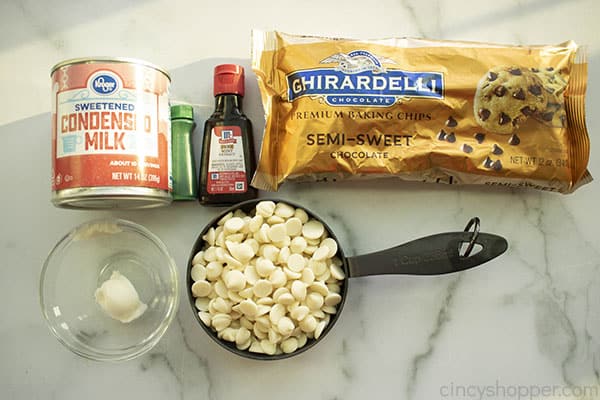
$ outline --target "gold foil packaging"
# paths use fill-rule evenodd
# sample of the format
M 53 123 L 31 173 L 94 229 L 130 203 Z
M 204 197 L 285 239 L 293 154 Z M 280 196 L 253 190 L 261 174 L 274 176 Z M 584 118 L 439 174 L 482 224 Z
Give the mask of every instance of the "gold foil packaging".
M 353 40 L 290 35 L 278 32 L 254 31 L 252 66 L 257 75 L 266 117 L 266 124 L 259 164 L 251 185 L 264 190 L 276 190 L 283 181 L 325 180 L 395 176 L 405 180 L 518 187 L 523 186 L 567 193 L 592 180 L 588 172 L 589 142 L 584 119 L 587 66 L 584 53 L 573 41 L 554 46 L 505 46 L 496 44 L 405 39 Z

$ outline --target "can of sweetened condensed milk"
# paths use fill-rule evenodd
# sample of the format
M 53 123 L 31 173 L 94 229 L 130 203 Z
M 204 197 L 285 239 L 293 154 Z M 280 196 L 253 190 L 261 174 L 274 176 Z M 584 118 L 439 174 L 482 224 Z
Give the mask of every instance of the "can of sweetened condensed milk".
M 52 201 L 55 206 L 71 208 L 146 208 L 167 205 L 172 202 L 171 145 L 169 95 L 170 77 L 165 70 L 144 61 L 122 58 L 83 58 L 64 61 L 54 66 L 51 71 L 52 85 Z

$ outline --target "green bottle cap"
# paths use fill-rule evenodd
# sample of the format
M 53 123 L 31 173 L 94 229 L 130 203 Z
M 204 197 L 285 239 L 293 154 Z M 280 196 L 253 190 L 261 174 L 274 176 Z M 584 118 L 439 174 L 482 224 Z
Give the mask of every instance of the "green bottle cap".
M 185 119 L 189 119 L 193 120 L 193 107 L 190 105 L 182 104 L 180 105 L 175 105 L 171 106 L 170 110 L 171 114 L 171 119 L 177 119 L 175 118 Z

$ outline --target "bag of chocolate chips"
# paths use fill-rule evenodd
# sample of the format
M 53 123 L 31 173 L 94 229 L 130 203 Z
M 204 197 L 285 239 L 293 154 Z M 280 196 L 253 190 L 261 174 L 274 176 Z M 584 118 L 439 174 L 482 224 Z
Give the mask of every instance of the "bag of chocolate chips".
M 292 35 L 271 31 L 253 31 L 252 67 L 257 75 L 266 117 L 266 125 L 258 168 L 251 185 L 257 188 L 274 191 L 285 181 L 330 180 L 394 176 L 405 180 L 534 188 L 569 193 L 592 179 L 588 171 L 589 143 L 585 122 L 585 100 L 587 69 L 585 52 L 571 41 L 551 46 L 509 46 L 484 43 L 441 41 L 403 38 L 375 40 L 356 40 Z

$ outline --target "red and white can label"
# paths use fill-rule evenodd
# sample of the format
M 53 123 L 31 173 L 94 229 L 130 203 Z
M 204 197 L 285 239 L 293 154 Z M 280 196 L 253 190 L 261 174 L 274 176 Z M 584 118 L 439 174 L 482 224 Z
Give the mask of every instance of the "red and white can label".
M 212 194 L 245 193 L 247 190 L 247 177 L 245 167 L 245 159 L 242 138 L 241 128 L 238 126 L 217 126 L 212 129 L 210 146 L 207 185 L 207 193 Z
M 52 74 L 53 90 L 52 147 L 53 156 L 52 187 L 54 191 L 71 188 L 113 186 L 128 186 L 153 188 L 165 190 L 171 190 L 170 115 L 168 98 L 169 80 L 165 74 L 146 65 L 123 62 L 93 62 L 66 65 L 59 68 Z

